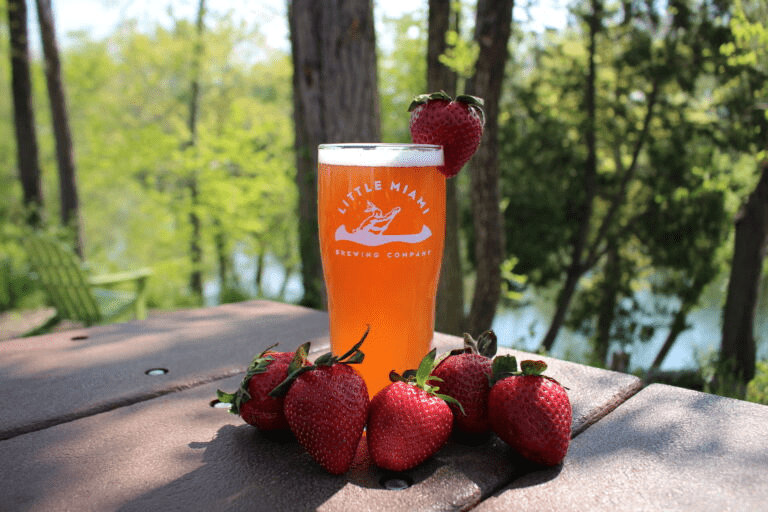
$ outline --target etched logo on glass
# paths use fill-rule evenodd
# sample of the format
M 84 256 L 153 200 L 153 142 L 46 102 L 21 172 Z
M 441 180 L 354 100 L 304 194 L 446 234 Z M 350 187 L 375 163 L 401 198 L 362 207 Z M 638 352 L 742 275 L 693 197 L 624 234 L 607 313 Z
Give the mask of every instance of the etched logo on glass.
M 428 226 L 424 224 L 418 233 L 406 234 L 395 234 L 387 232 L 392 222 L 401 211 L 401 207 L 397 206 L 385 213 L 384 211 L 371 201 L 367 199 L 367 208 L 363 211 L 366 215 L 361 221 L 358 226 L 350 231 L 345 225 L 339 226 L 335 233 L 335 241 L 350 241 L 364 246 L 375 247 L 394 242 L 399 242 L 413 244 L 419 243 L 431 237 L 432 233 Z

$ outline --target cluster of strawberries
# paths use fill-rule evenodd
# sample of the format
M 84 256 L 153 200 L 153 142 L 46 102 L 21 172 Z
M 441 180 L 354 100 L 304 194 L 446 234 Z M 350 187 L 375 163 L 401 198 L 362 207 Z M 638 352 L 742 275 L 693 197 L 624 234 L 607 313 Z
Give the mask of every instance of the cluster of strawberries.
M 545 466 L 557 465 L 565 457 L 570 440 L 572 411 L 566 391 L 560 384 L 541 373 L 547 366 L 541 361 L 523 361 L 519 371 L 514 356 L 495 356 L 497 342 L 493 331 L 485 332 L 477 341 L 465 334 L 465 347 L 436 360 L 435 349 L 426 355 L 418 369 L 390 375 L 392 383 L 370 399 L 366 385 L 352 365 L 361 362 L 364 356 L 360 349 L 368 331 L 359 342 L 342 357 L 324 353 L 312 364 L 308 361 L 309 343 L 302 345 L 294 353 L 266 350 L 253 359 L 238 390 L 233 393 L 218 392 L 219 401 L 231 404 L 230 412 L 238 414 L 248 423 L 262 430 L 290 429 L 312 458 L 331 474 L 344 474 L 354 461 L 364 431 L 370 457 L 374 464 L 386 470 L 405 471 L 425 462 L 448 442 L 453 432 L 480 438 L 492 432 L 527 459 Z
M 332 474 L 342 474 L 351 467 L 364 433 L 371 460 L 379 467 L 393 471 L 405 471 L 425 462 L 447 443 L 453 432 L 480 439 L 493 432 L 527 459 L 546 466 L 557 465 L 565 456 L 570 440 L 572 411 L 566 391 L 559 383 L 541 374 L 547 366 L 541 361 L 523 361 L 519 371 L 514 356 L 496 356 L 496 335 L 489 331 L 475 340 L 466 334 L 464 349 L 454 351 L 438 361 L 434 350 L 425 356 L 418 369 L 390 375 L 391 384 L 379 392 L 370 401 L 366 384 L 351 365 L 361 362 L 364 356 L 360 348 L 368 333 L 348 352 L 338 357 L 329 352 L 317 358 L 312 365 L 308 360 L 309 344 L 304 344 L 293 353 L 272 351 L 272 346 L 254 358 L 238 390 L 233 393 L 218 392 L 219 401 L 231 404 L 230 412 L 238 414 L 248 423 L 264 430 L 290 429 L 299 442 L 320 465 Z M 443 92 L 418 95 L 410 105 L 410 132 L 413 143 L 442 145 L 445 164 L 438 169 L 447 179 L 456 176 L 480 146 L 485 120 L 482 98 L 465 95 L 452 99 Z

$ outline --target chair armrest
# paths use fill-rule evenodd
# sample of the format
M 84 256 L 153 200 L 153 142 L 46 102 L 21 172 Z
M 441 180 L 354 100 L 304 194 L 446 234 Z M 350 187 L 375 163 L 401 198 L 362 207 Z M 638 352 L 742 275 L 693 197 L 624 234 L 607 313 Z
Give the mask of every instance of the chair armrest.
M 103 285 L 120 283 L 140 280 L 149 276 L 154 272 L 148 268 L 143 268 L 133 271 L 123 272 L 111 274 L 106 274 L 94 276 L 88 278 L 88 283 L 92 285 Z

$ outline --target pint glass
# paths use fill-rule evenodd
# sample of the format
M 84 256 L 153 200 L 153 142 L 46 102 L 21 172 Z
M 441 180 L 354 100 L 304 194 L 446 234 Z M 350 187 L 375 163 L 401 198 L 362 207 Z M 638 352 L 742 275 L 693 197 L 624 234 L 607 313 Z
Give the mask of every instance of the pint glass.
M 365 380 L 371 396 L 388 384 L 391 369 L 401 373 L 408 369 L 416 369 L 424 355 L 430 350 L 434 330 L 436 293 L 444 243 L 445 225 L 445 178 L 437 169 L 443 162 L 442 146 L 406 144 L 328 144 L 319 146 L 318 191 L 319 240 L 328 302 L 331 348 L 334 354 L 341 355 L 359 341 L 368 325 L 371 329 L 361 349 L 366 354 L 363 364 L 355 366 Z

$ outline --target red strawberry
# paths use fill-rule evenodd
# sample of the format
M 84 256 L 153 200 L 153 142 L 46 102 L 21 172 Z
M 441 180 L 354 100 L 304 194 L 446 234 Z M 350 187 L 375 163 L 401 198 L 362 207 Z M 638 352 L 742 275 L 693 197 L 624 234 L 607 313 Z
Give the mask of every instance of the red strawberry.
M 428 381 L 435 378 L 429 375 L 435 363 L 435 350 L 432 350 L 422 361 L 416 374 L 407 379 L 392 372 L 390 376 L 394 382 L 377 393 L 372 399 L 369 412 L 367 432 L 368 451 L 374 463 L 381 468 L 393 471 L 404 471 L 412 468 L 427 460 L 447 443 L 452 431 L 453 416 L 446 400 L 453 400 L 437 393 L 435 388 L 429 385 Z
M 288 352 L 272 352 L 273 345 L 255 357 L 248 367 L 246 374 L 239 387 L 234 393 L 227 393 L 217 389 L 218 400 L 223 403 L 231 403 L 230 412 L 241 416 L 245 422 L 262 430 L 288 429 L 288 425 L 283 412 L 283 399 L 269 396 L 270 391 L 287 377 L 289 365 L 295 354 Z
M 443 92 L 418 95 L 409 106 L 411 139 L 413 143 L 443 145 L 445 163 L 439 171 L 449 178 L 456 175 L 478 149 L 483 131 L 484 121 L 483 100 L 474 96 L 462 95 L 453 100 Z
M 490 427 L 487 416 L 487 402 L 490 385 L 489 381 L 492 373 L 492 359 L 495 355 L 497 347 L 497 339 L 494 331 L 486 331 L 475 341 L 468 333 L 464 336 L 465 348 L 452 351 L 448 356 L 441 361 L 431 374 L 441 379 L 440 392 L 452 397 L 463 406 L 463 413 L 455 403 L 450 404 L 454 417 L 454 430 L 458 433 L 477 435 L 489 433 Z
M 284 410 L 289 427 L 299 442 L 316 462 L 331 474 L 342 474 L 348 470 L 356 454 L 365 426 L 369 404 L 369 396 L 365 382 L 350 365 L 362 362 L 364 355 L 358 350 L 367 335 L 367 330 L 362 339 L 347 353 L 339 357 L 329 353 L 322 355 L 311 366 L 299 366 L 295 361 L 306 360 L 307 351 L 300 348 L 292 364 L 296 368 L 286 380 L 273 390 L 272 396 L 285 395 Z
M 554 379 L 541 375 L 547 365 L 542 361 L 522 361 L 520 373 L 514 356 L 499 356 L 494 361 L 493 370 L 496 381 L 492 386 L 488 398 L 488 411 L 490 423 L 493 430 L 500 438 L 527 459 L 542 465 L 551 466 L 559 464 L 566 455 L 571 435 L 572 410 L 568 396 L 564 388 Z

